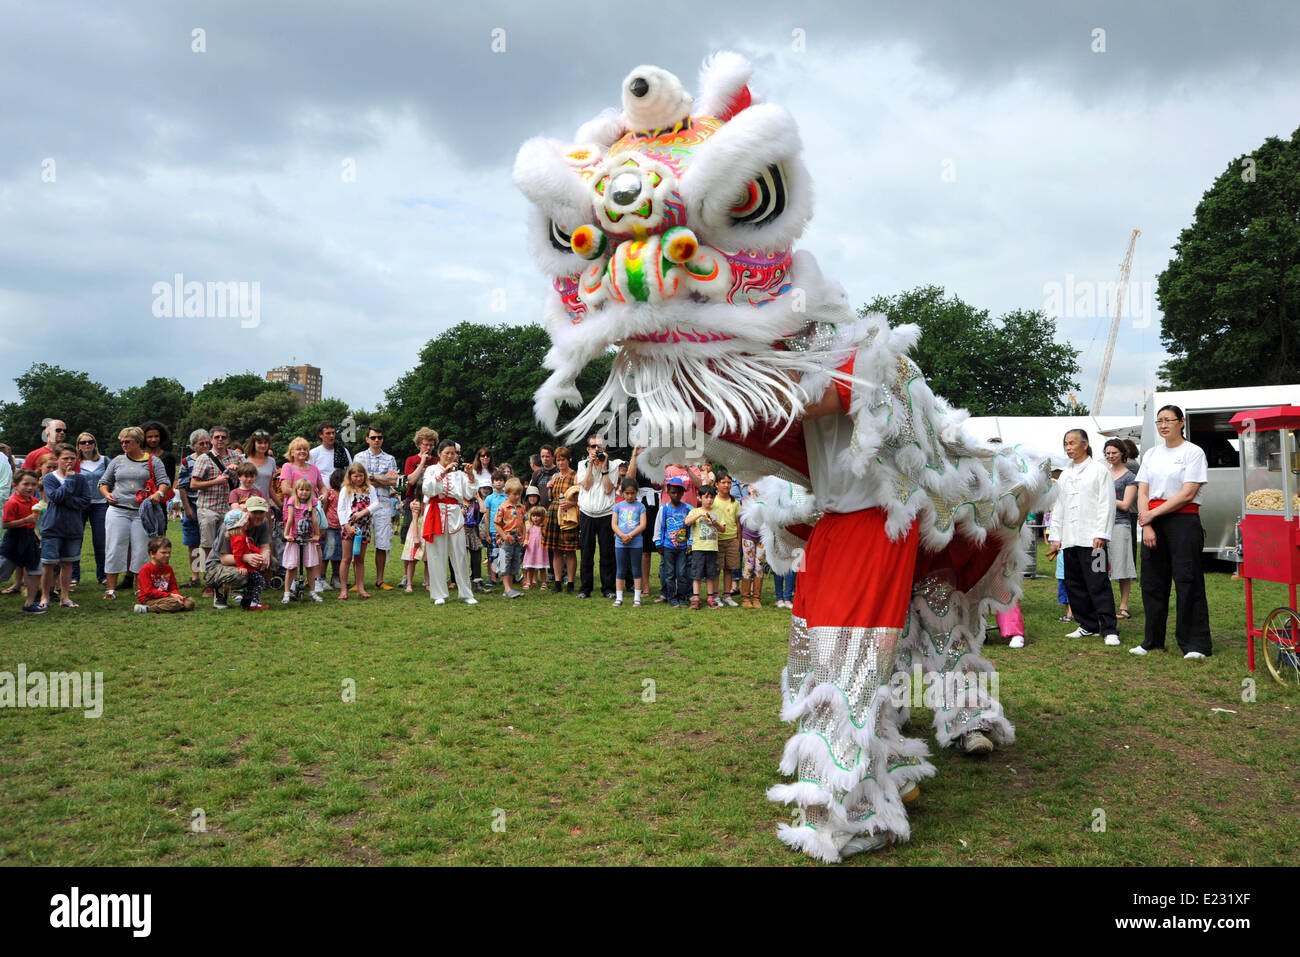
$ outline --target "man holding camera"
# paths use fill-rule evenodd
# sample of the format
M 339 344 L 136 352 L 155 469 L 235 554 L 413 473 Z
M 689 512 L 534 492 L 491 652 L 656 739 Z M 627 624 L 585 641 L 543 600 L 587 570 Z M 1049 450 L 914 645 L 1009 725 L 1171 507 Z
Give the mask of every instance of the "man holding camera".
M 208 430 L 212 443 L 212 449 L 195 456 L 195 463 L 190 479 L 190 490 L 194 493 L 200 534 L 199 546 L 205 559 L 217 538 L 222 517 L 226 510 L 230 491 L 239 484 L 233 472 L 244 457 L 228 448 L 229 432 L 225 426 L 215 426 Z M 204 596 L 211 597 L 211 585 L 202 592 Z
M 588 458 L 579 464 L 575 479 L 579 489 L 578 500 L 580 516 L 579 543 L 580 553 L 580 590 L 577 598 L 590 598 L 593 588 L 593 565 L 595 549 L 599 541 L 601 587 L 605 598 L 613 598 L 615 594 L 615 548 L 611 517 L 616 498 L 615 483 L 620 460 L 609 460 L 605 449 L 606 441 L 602 435 L 591 435 L 587 440 Z

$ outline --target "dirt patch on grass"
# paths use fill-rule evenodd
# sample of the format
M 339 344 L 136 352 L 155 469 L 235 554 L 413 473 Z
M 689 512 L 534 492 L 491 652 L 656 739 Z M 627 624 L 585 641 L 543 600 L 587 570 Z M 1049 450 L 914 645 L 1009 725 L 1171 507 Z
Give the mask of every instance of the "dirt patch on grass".
M 324 784 L 323 770 L 321 764 L 313 764 L 302 768 L 301 775 L 303 782 L 313 787 L 322 787 Z
M 718 736 L 717 731 L 697 729 L 689 731 L 663 731 L 651 739 L 655 744 L 667 747 L 684 747 L 693 751 L 703 751 L 712 748 L 716 743 Z

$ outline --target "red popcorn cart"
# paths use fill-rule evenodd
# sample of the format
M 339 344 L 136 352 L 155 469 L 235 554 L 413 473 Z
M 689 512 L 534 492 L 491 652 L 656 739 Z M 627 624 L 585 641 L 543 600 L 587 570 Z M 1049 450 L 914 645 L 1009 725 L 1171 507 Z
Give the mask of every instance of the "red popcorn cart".
M 1281 406 L 1237 413 L 1230 421 L 1240 436 L 1240 466 L 1242 478 L 1242 517 L 1240 521 L 1241 560 L 1240 575 L 1245 583 L 1249 670 L 1255 671 L 1257 656 L 1278 682 L 1300 684 L 1300 616 L 1297 612 L 1297 585 L 1300 581 L 1300 406 Z M 1276 608 L 1268 614 L 1261 630 L 1254 627 L 1252 584 L 1255 579 L 1288 584 L 1289 606 Z M 1262 640 L 1257 655 L 1256 639 Z

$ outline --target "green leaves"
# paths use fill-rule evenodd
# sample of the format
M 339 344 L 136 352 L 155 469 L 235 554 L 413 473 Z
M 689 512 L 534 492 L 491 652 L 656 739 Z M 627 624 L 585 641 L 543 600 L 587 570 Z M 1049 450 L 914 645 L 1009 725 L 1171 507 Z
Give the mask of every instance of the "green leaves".
M 1192 224 L 1181 232 L 1168 268 L 1158 277 L 1157 290 L 1163 315 L 1162 341 L 1172 356 L 1160 371 L 1173 389 L 1207 388 L 1295 382 L 1300 374 L 1300 128 L 1287 141 L 1271 136 L 1254 153 L 1234 159 L 1199 201 Z
M 942 286 L 923 286 L 892 297 L 878 296 L 860 310 L 861 314 L 884 312 L 891 326 L 914 323 L 922 328 L 921 340 L 911 353 L 934 392 L 956 407 L 967 409 L 973 415 L 1050 415 L 1071 413 L 1065 393 L 1078 389 L 1078 350 L 1055 340 L 1055 322 L 1041 312 L 1019 309 L 992 320 L 987 310 L 978 309 L 955 296 L 946 296 Z

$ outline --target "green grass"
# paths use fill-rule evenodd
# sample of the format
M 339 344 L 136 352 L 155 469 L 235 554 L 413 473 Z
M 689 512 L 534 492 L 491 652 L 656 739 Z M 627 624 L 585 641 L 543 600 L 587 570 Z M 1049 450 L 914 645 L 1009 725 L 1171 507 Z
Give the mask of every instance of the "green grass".
M 812 864 L 777 841 L 774 826 L 789 813 L 765 800 L 788 729 L 778 721 L 777 678 L 785 659 L 789 614 L 773 608 L 770 577 L 763 611 L 639 609 L 532 592 L 517 602 L 488 596 L 476 609 L 388 591 L 370 600 L 279 607 L 259 616 L 209 607 L 181 616 L 132 615 L 129 601 L 102 602 L 91 569 L 76 593 L 82 609 L 23 617 L 16 596 L 0 600 L 6 623 L 0 669 L 103 671 L 104 715 L 88 720 L 78 711 L 0 709 L 0 861 L 11 864 Z M 937 752 L 938 777 L 924 785 L 909 844 L 855 860 L 853 866 L 905 864 L 1288 864 L 1300 853 L 1296 764 L 1300 694 L 1257 674 L 1257 700 L 1242 702 L 1246 664 L 1241 584 L 1219 573 L 1208 580 L 1216 654 L 1192 663 L 1172 654 L 1136 659 L 1124 650 L 1141 638 L 1140 600 L 1122 631 L 1124 649 L 1063 637 L 1052 578 L 1026 582 L 1027 647 L 1016 652 L 995 641 L 986 652 L 1000 669 L 1002 701 L 1019 734 L 1015 745 L 984 760 Z M 1285 601 L 1285 588 L 1265 585 L 1256 590 L 1257 617 Z M 929 712 L 917 710 L 910 730 L 927 737 Z M 343 701 L 344 681 L 355 681 L 356 702 Z M 1094 831 L 1095 808 L 1105 812 L 1106 830 Z M 199 807 L 207 830 L 190 828 Z

